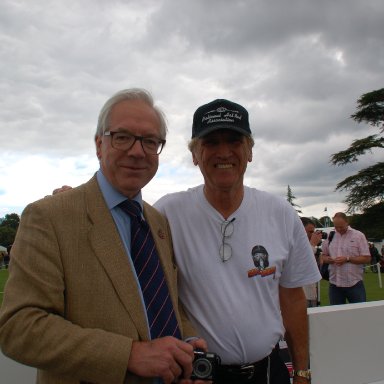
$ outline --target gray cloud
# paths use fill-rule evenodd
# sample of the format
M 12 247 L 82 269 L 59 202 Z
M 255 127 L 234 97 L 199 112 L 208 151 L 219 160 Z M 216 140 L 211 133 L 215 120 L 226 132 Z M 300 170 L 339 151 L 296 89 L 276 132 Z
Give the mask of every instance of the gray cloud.
M 330 1 L 303 0 L 285 1 L 248 0 L 222 1 L 119 0 L 51 1 L 48 7 L 45 1 L 5 0 L 0 3 L 0 127 L 6 141 L 0 156 L 0 174 L 4 180 L 0 202 L 0 216 L 12 209 L 21 210 L 30 199 L 48 194 L 50 189 L 63 183 L 78 183 L 87 179 L 97 167 L 94 155 L 93 137 L 99 110 L 106 99 L 117 90 L 135 85 L 149 89 L 168 116 L 169 134 L 167 146 L 161 157 L 161 167 L 156 179 L 144 190 L 151 202 L 165 193 L 191 186 L 202 180 L 186 148 L 189 137 L 193 111 L 201 104 L 219 97 L 235 100 L 248 108 L 256 143 L 253 162 L 249 167 L 246 180 L 252 185 L 284 196 L 288 183 L 307 214 L 317 214 L 320 205 L 339 204 L 345 195 L 333 192 L 336 184 L 346 176 L 356 171 L 364 162 L 345 167 L 334 167 L 329 164 L 330 155 L 345 148 L 355 139 L 374 131 L 363 124 L 357 124 L 348 117 L 355 111 L 357 99 L 361 94 L 383 87 L 384 52 L 382 41 L 382 25 L 384 6 L 381 0 L 348 0 Z M 19 196 L 12 187 L 36 172 L 35 193 L 20 196 L 17 201 L 9 196 Z M 55 175 L 47 180 L 37 167 L 22 160 L 42 156 L 47 167 L 45 174 Z M 383 155 L 378 152 L 364 161 L 375 161 Z

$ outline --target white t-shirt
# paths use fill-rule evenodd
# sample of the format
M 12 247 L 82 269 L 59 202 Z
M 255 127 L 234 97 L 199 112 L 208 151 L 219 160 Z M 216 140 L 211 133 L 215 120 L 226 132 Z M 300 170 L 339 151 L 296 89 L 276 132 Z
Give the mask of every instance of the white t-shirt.
M 268 193 L 245 187 L 244 196 L 241 206 L 227 220 L 233 220 L 234 232 L 224 240 L 232 247 L 232 257 L 224 263 L 220 257 L 219 250 L 223 240 L 221 228 L 224 218 L 206 201 L 202 185 L 183 192 L 174 193 L 164 196 L 154 206 L 167 217 L 171 228 L 176 261 L 179 269 L 179 296 L 191 321 L 199 333 L 207 342 L 210 351 L 218 353 L 224 364 L 238 364 L 257 361 L 268 355 L 284 333 L 279 304 L 279 285 L 289 288 L 298 287 L 316 282 L 321 278 L 302 224 L 295 210 L 286 201 Z M 264 266 L 253 261 L 252 250 L 263 249 L 255 246 L 262 246 L 268 252 L 268 259 Z

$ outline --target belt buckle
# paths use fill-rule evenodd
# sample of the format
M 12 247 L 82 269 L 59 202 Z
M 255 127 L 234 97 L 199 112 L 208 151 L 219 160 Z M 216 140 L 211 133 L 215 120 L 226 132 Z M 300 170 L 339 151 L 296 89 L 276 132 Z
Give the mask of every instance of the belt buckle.
M 246 379 L 252 379 L 255 373 L 255 368 L 254 364 L 245 364 L 240 366 L 240 374 L 246 376 Z

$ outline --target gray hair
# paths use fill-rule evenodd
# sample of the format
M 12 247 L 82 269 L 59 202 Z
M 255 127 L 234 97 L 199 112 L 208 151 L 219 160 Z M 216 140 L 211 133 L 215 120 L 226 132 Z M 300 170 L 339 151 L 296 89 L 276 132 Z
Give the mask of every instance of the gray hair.
M 103 106 L 99 114 L 97 127 L 95 137 L 102 136 L 108 129 L 109 123 L 109 119 L 112 108 L 117 104 L 122 101 L 129 100 L 140 100 L 144 102 L 154 110 L 159 119 L 160 123 L 160 135 L 161 139 L 165 139 L 167 132 L 167 127 L 165 115 L 161 109 L 155 105 L 152 95 L 147 90 L 139 88 L 132 88 L 119 91 L 107 100 Z

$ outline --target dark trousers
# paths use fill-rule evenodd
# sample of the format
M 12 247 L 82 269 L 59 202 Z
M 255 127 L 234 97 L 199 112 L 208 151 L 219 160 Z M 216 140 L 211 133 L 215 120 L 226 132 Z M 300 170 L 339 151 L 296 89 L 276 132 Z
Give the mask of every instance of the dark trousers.
M 285 364 L 281 358 L 279 353 L 279 349 L 275 348 L 269 357 L 269 365 L 270 378 L 269 383 L 267 379 L 268 365 L 268 359 L 265 360 L 260 368 L 256 370 L 254 375 L 251 377 L 244 377 L 234 374 L 229 373 L 226 369 L 219 370 L 217 377 L 214 381 L 214 384 L 247 384 L 245 383 L 253 384 L 290 384 L 290 378 L 288 370 Z
M 358 283 L 351 287 L 339 287 L 333 284 L 329 284 L 329 300 L 331 305 L 335 305 L 346 304 L 347 300 L 350 303 L 358 303 L 366 301 L 366 293 L 363 281 L 359 281 Z

